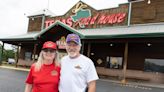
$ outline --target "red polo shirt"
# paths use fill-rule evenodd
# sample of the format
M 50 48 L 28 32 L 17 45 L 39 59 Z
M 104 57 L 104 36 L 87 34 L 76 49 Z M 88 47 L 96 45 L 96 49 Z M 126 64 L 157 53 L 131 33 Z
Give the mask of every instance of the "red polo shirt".
M 58 92 L 59 79 L 60 75 L 60 67 L 56 66 L 53 64 L 47 65 L 43 65 L 41 68 L 41 70 L 36 72 L 37 71 L 34 71 L 35 64 L 34 63 L 31 67 L 31 68 L 26 80 L 26 83 L 31 84 L 32 84 L 33 88 L 32 86 L 32 92 Z

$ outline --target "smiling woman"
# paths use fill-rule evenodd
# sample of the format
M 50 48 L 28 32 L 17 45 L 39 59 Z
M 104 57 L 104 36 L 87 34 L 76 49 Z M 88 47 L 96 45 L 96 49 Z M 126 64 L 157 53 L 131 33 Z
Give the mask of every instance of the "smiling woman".
M 57 62 L 57 55 L 56 53 L 57 47 L 56 43 L 55 43 L 51 41 L 48 41 L 44 43 L 37 62 L 32 65 L 29 73 L 26 80 L 26 85 L 25 92 L 32 92 L 30 91 L 35 92 L 58 92 L 58 88 L 60 72 L 60 67 L 58 63 Z

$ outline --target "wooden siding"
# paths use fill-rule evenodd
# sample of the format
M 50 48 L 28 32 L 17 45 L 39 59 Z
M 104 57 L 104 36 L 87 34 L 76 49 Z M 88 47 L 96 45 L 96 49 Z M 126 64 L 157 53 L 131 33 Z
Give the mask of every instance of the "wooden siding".
M 151 0 L 151 4 L 148 4 L 147 1 L 140 2 L 134 3 L 132 5 L 132 11 L 131 15 L 132 13 L 131 18 L 131 24 L 138 24 L 153 23 L 164 22 L 164 5 L 163 7 L 164 3 L 164 0 Z
M 42 17 L 40 16 L 38 17 L 31 18 L 33 17 L 29 18 L 28 32 L 41 31 L 42 19 Z

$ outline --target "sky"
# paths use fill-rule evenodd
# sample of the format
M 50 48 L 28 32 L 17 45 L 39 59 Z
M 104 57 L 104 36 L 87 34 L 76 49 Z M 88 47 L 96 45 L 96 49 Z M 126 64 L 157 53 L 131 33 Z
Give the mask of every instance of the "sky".
M 31 14 L 40 10 L 46 9 L 45 8 L 50 10 L 51 11 L 56 15 L 63 15 L 79 1 L 81 1 L 79 0 L 4 0 L 0 0 L 1 4 L 0 2 L 0 38 L 2 38 L 16 35 L 23 34 L 27 33 L 28 21 L 28 20 L 27 16 Z M 120 4 L 127 3 L 127 0 L 81 0 L 82 1 L 94 8 L 98 10 L 103 9 L 109 8 L 116 7 Z

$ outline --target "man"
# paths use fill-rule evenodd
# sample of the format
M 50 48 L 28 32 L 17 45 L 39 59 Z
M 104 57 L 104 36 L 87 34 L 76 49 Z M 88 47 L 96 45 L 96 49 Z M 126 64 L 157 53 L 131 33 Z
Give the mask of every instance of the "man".
M 59 88 L 59 92 L 86 92 L 86 90 L 88 87 L 88 91 L 87 92 L 96 92 L 96 80 L 98 80 L 98 76 L 96 70 L 92 61 L 92 60 L 85 56 L 81 54 L 80 55 L 81 44 L 80 37 L 78 35 L 74 34 L 68 34 L 66 40 L 66 50 L 68 54 L 68 55 L 62 58 L 61 61 L 61 72 Z

